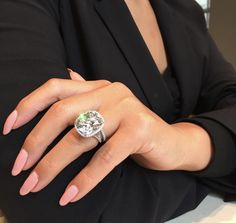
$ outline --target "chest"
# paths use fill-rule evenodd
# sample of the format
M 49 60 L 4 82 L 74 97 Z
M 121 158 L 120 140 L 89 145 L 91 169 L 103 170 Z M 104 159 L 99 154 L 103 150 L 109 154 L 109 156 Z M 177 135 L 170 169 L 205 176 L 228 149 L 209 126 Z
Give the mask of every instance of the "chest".
M 131 89 L 132 91 L 140 100 L 144 104 L 166 120 L 172 121 L 169 115 L 173 109 L 173 98 L 170 91 L 161 74 L 167 65 L 166 61 L 165 48 L 167 48 L 168 56 L 168 60 L 173 68 L 176 77 L 180 87 L 181 99 L 181 115 L 185 116 L 192 112 L 195 106 L 199 93 L 201 81 L 201 75 L 203 68 L 202 57 L 198 48 L 194 49 L 192 41 L 185 27 L 185 23 L 168 7 L 162 1 L 150 0 L 153 6 L 147 5 L 140 10 L 140 8 L 131 7 L 124 0 L 120 1 L 114 0 L 94 0 L 82 1 L 73 0 L 69 1 L 61 1 L 62 6 L 61 17 L 61 32 L 67 54 L 67 65 L 81 74 L 87 80 L 106 79 L 112 82 L 118 81 L 123 83 Z M 162 37 L 165 41 L 165 46 L 164 48 Z
M 155 63 L 161 74 L 163 74 L 163 73 L 167 66 L 167 59 L 165 49 L 158 22 L 149 0 L 136 1 L 130 0 L 125 0 L 125 2 L 135 23 L 136 24 L 141 35 L 147 47 L 150 52 Z

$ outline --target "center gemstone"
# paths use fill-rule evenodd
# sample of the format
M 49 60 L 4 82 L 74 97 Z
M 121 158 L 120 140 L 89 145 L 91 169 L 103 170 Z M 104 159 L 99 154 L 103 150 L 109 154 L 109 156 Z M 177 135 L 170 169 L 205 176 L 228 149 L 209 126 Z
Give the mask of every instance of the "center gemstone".
M 86 137 L 90 137 L 94 135 L 101 130 L 104 125 L 104 120 L 102 116 L 96 111 L 87 111 L 89 112 L 82 113 L 79 115 L 74 124 L 77 131 L 81 136 Z

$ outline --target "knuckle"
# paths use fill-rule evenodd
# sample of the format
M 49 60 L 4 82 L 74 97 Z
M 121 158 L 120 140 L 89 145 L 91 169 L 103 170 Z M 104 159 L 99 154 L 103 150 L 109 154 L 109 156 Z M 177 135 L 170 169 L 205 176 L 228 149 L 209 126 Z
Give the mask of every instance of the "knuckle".
M 60 79 L 58 78 L 50 78 L 47 82 L 48 85 L 54 86 L 58 86 Z
M 143 112 L 138 112 L 140 113 L 137 113 L 135 117 L 136 121 L 135 122 L 137 126 L 138 127 L 134 129 L 136 129 L 136 133 L 138 137 L 144 137 L 150 130 L 151 125 L 154 120 L 148 114 Z
M 28 148 L 34 148 L 38 147 L 38 146 L 40 142 L 40 140 L 38 134 L 35 134 L 32 132 L 26 137 L 23 147 Z
M 55 103 L 54 103 L 51 108 L 50 110 L 55 114 L 60 114 L 58 115 L 65 114 L 66 114 L 68 109 L 68 108 L 64 102 L 60 101 L 59 101 Z
M 128 95 L 133 95 L 132 91 L 123 83 L 118 81 L 112 83 L 113 87 L 118 88 L 119 91 L 120 89 L 123 93 L 124 90 Z
M 110 147 L 112 146 L 109 145 L 105 145 L 108 146 L 107 148 L 99 150 L 97 154 L 98 158 L 102 161 L 101 162 L 107 166 L 111 166 L 111 163 L 112 165 L 114 155 Z
M 111 84 L 111 81 L 107 80 L 103 79 L 105 80 L 101 79 L 103 80 L 99 80 L 99 82 L 102 86 L 106 86 Z
M 19 101 L 19 102 L 17 106 L 18 110 L 20 108 L 26 108 L 30 105 L 29 101 L 29 97 L 27 96 L 23 98 Z
M 147 113 L 143 112 L 137 112 L 137 113 L 130 115 L 125 121 L 125 125 L 129 130 L 129 134 L 131 135 L 140 142 L 144 139 L 148 138 L 148 134 L 149 134 L 152 128 L 152 122 L 154 121 Z
M 121 82 L 120 81 L 116 81 L 112 83 L 112 85 L 118 88 L 127 88 L 127 86 Z
M 39 175 L 44 175 L 44 173 L 48 173 L 49 171 L 51 172 L 56 169 L 57 169 L 56 167 L 56 163 L 46 157 L 44 157 L 37 165 L 35 169 L 36 169 L 37 173 L 39 173 Z
M 137 103 L 137 101 L 135 97 L 133 96 L 128 96 L 126 97 L 121 100 L 121 104 L 124 105 L 125 108 L 132 108 L 130 107 Z
M 90 172 L 88 167 L 85 167 L 81 172 L 81 173 L 83 176 L 84 177 L 85 177 L 88 184 L 93 183 L 95 181 L 95 177 L 90 173 L 91 171 Z
M 54 91 L 59 91 L 59 88 L 61 81 L 59 78 L 52 78 L 50 79 L 46 82 L 46 84 L 47 86 Z

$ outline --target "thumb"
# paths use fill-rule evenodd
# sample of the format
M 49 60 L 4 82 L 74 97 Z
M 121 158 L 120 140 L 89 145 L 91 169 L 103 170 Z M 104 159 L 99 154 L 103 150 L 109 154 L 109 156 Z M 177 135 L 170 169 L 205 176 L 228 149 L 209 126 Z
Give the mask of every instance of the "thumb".
M 72 80 L 86 81 L 85 80 L 81 75 L 80 75 L 76 72 L 75 72 L 69 68 L 67 68 L 68 71 Z

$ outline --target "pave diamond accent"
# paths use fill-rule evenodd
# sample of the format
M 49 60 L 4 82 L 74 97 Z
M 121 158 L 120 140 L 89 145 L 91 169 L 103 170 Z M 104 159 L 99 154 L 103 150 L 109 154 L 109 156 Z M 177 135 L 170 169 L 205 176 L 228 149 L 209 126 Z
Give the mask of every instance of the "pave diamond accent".
M 90 137 L 94 135 L 100 131 L 103 128 L 104 124 L 104 120 L 100 113 L 99 113 L 96 111 L 86 111 L 88 112 L 81 113 L 77 118 L 75 121 L 74 125 L 77 131 L 81 136 L 86 137 Z

